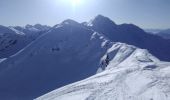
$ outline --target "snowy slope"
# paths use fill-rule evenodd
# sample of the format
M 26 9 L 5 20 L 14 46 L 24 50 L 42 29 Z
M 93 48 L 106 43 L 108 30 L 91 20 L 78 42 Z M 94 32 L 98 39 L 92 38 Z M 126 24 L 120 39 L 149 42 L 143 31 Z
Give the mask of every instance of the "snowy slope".
M 13 28 L 6 27 L 4 26 L 0 26 L 0 58 L 4 58 L 8 57 L 13 54 L 14 54 L 21 49 L 27 44 L 28 44 L 29 41 L 26 40 L 24 34 L 24 33 L 18 31 Z
M 49 30 L 50 27 L 44 26 L 38 24 L 33 26 L 29 25 L 28 27 L 28 25 L 24 28 L 17 26 L 19 27 L 10 27 L 0 26 L 0 58 L 7 58 L 12 55 L 16 53 L 27 45 L 38 37 L 43 33 L 44 33 Z
M 0 63 L 0 83 L 1 81 L 0 90 L 0 98 L 5 99 L 29 100 L 34 98 L 60 87 L 83 79 L 93 75 L 104 70 L 105 66 L 101 65 L 101 59 L 106 52 L 108 48 L 110 48 L 112 44 L 104 36 L 86 28 L 82 26 L 78 23 L 71 20 L 66 20 L 60 24 L 55 26 L 48 32 L 44 34 L 26 47 L 21 51 Z
M 70 99 L 70 98 L 79 100 L 87 98 L 88 99 L 105 99 L 118 98 L 118 100 L 130 98 L 139 100 L 148 95 L 154 96 L 148 99 L 152 100 L 157 93 L 159 93 L 162 100 L 164 96 L 164 92 L 166 93 L 168 98 L 169 85 L 168 81 L 169 69 L 170 64 L 165 62 L 160 62 L 157 58 L 153 56 L 146 50 L 137 48 L 137 47 L 117 42 L 112 42 L 110 32 L 114 31 L 114 27 L 119 27 L 115 23 L 108 19 L 101 16 L 99 19 L 104 21 L 97 23 L 103 31 L 95 32 L 98 30 L 91 28 L 94 24 L 87 25 L 87 23 L 81 24 L 69 19 L 64 21 L 60 24 L 58 24 L 51 28 L 47 26 L 35 25 L 28 25 L 25 27 L 16 27 L 2 28 L 2 33 L 14 33 L 18 36 L 24 36 L 20 39 L 31 40 L 28 45 L 23 47 L 18 52 L 6 59 L 7 58 L 0 59 L 0 99 L 5 100 L 29 100 L 38 97 L 55 89 L 60 87 L 60 89 L 39 98 L 42 99 Z M 133 32 L 134 26 L 138 32 L 138 27 L 133 25 L 123 24 L 121 34 L 123 34 L 123 39 L 127 41 L 131 40 L 133 43 L 140 38 L 141 34 L 138 38 L 135 37 L 139 35 L 133 33 L 129 36 L 124 34 L 123 32 Z M 67 85 L 76 81 L 81 81 L 70 85 Z M 148 42 L 143 40 L 139 42 Z M 144 31 L 140 29 L 140 33 Z M 103 26 L 103 22 L 105 27 L 101 28 Z M 108 31 L 105 30 L 109 27 Z M 38 35 L 39 38 L 35 39 Z M 16 42 L 18 43 L 24 43 L 23 42 Z M 10 50 L 13 51 L 11 46 Z M 161 49 L 155 49 L 156 51 Z M 138 81 L 134 81 L 135 78 Z M 61 88 L 62 86 L 66 87 Z M 167 56 L 169 56 L 167 52 Z M 10 53 L 3 53 L 8 54 Z
M 123 44 L 113 44 L 113 45 L 109 50 L 108 48 L 107 54 L 112 57 L 113 57 L 105 71 L 102 72 L 84 80 L 68 85 L 53 91 L 38 98 L 35 100 L 170 100 L 170 82 L 169 84 L 170 78 L 170 63 L 165 62 L 161 62 L 156 58 L 147 52 L 146 50 L 140 49 L 130 46 Z M 115 54 L 116 47 L 117 48 L 119 48 L 118 52 Z

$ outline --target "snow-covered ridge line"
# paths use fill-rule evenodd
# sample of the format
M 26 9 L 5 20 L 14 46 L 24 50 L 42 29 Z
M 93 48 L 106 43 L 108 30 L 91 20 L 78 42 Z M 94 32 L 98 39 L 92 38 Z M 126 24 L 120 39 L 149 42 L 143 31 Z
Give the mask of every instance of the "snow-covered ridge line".
M 101 16 L 97 16 L 94 20 L 97 26 L 102 31 L 92 28 L 69 19 L 62 22 L 63 23 L 58 24 L 42 33 L 37 32 L 34 26 L 30 25 L 26 27 L 16 27 L 14 28 L 23 32 L 23 33 L 27 32 L 28 36 L 33 40 L 35 36 L 39 36 L 35 39 L 17 53 L 5 60 L 0 60 L 0 99 L 9 100 L 13 99 L 20 100 L 30 100 L 44 94 L 48 93 L 48 94 L 37 99 L 71 100 L 69 99 L 78 100 L 88 100 L 86 99 L 95 100 L 103 100 L 107 99 L 122 100 L 155 100 L 160 97 L 158 100 L 166 100 L 169 96 L 169 68 L 170 64 L 167 62 L 162 62 L 154 56 L 148 52 L 148 50 L 139 48 L 131 45 L 126 44 L 126 42 L 141 43 L 146 41 L 140 40 L 149 36 L 147 34 L 146 37 L 138 33 L 144 32 L 135 25 L 129 24 L 117 25 L 108 18 Z M 109 38 L 113 36 L 113 39 L 122 39 L 127 41 L 124 43 L 114 42 Z M 20 43 L 12 40 L 11 44 Z M 30 30 L 35 32 L 35 34 L 30 33 Z M 119 35 L 120 37 L 114 38 Z M 28 40 L 26 36 L 25 40 Z
M 170 98 L 170 93 L 168 92 L 170 89 L 169 84 L 170 86 L 169 80 L 170 82 L 170 63 L 166 62 L 161 62 L 156 58 L 150 54 L 145 50 L 140 49 L 136 49 L 133 53 L 122 62 L 120 64 L 114 65 L 115 61 L 120 61 L 112 59 L 109 64 L 108 69 L 91 77 L 81 81 L 71 84 L 55 90 L 40 97 L 35 100 L 88 100 L 86 99 L 95 100 L 148 100 L 169 100 Z

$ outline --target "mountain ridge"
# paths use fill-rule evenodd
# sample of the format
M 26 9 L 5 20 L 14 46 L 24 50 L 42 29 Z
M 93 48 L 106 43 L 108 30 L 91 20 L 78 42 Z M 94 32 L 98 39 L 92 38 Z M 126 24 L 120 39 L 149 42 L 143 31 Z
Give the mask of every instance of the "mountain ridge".
M 88 23 L 84 24 L 87 27 L 93 30 L 103 34 L 111 40 L 111 41 L 115 42 L 119 42 L 126 43 L 132 45 L 134 45 L 140 48 L 149 50 L 153 55 L 160 59 L 165 61 L 169 61 L 170 60 L 170 56 L 166 56 L 169 55 L 170 55 L 170 40 L 168 40 L 164 39 L 159 36 L 151 34 L 148 33 L 144 31 L 144 30 L 133 24 L 124 24 L 116 25 L 113 21 L 106 17 L 100 15 L 96 17 L 94 17 L 101 20 L 97 20 L 97 22 L 94 18 L 94 21 L 93 20 Z M 155 45 L 157 44 L 160 44 L 160 46 Z M 106 20 L 108 21 L 105 21 Z
M 95 25 L 96 29 L 91 26 L 87 26 L 87 23 L 79 23 L 71 19 L 65 20 L 51 28 L 46 32 L 39 36 L 33 41 L 28 45 L 15 54 L 6 59 L 0 60 L 0 79 L 1 83 L 0 88 L 0 98 L 4 99 L 29 100 L 35 98 L 48 92 L 74 82 L 82 80 L 87 78 L 91 76 L 96 77 L 102 73 L 111 76 L 111 77 L 115 75 L 121 76 L 127 72 L 131 74 L 142 71 L 144 72 L 149 71 L 158 70 L 158 73 L 160 68 L 168 68 L 169 63 L 165 64 L 158 59 L 156 57 L 149 53 L 151 51 L 144 49 L 140 49 L 139 47 L 127 44 L 128 43 L 119 43 L 123 41 L 114 41 L 107 36 L 108 35 L 112 36 L 112 32 L 120 31 L 120 33 L 127 42 L 130 38 L 132 42 L 136 41 L 140 38 L 146 37 L 142 35 L 143 30 L 138 31 L 138 27 L 134 25 L 130 24 L 117 25 L 105 16 L 107 21 L 103 22 L 108 22 L 111 29 L 106 32 L 108 27 L 101 29 L 102 32 L 95 31 L 99 28 Z M 95 90 L 100 88 L 100 82 L 99 83 L 99 87 L 91 87 Z M 118 81 L 120 84 L 119 77 L 114 80 L 110 81 Z M 125 31 L 130 32 L 131 36 L 127 33 L 122 33 Z M 104 80 L 101 80 L 103 84 L 108 83 Z M 34 26 L 30 25 L 26 27 L 32 28 Z M 101 85 L 102 90 L 106 91 L 105 90 Z M 100 23 L 100 27 L 104 24 Z M 100 21 L 103 16 L 100 16 Z M 163 79 L 167 77 L 162 76 Z M 96 95 L 91 98 L 94 99 Z M 137 35 L 135 34 L 137 29 Z M 100 79 L 95 80 L 100 81 Z M 58 93 L 65 95 L 63 93 Z M 105 79 L 105 77 L 101 78 Z M 96 85 L 92 83 L 92 85 Z M 100 97 L 103 98 L 103 96 Z
M 3 58 L 7 58 L 13 55 L 18 52 L 26 46 L 33 41 L 38 37 L 47 31 L 48 31 L 49 27 L 48 26 L 44 26 L 39 24 L 37 24 L 33 26 L 31 25 L 26 25 L 25 27 L 15 26 L 8 26 L 10 27 L 2 26 L 1 24 L 0 29 L 0 56 L 1 60 Z M 39 27 L 39 29 L 37 28 L 35 27 Z

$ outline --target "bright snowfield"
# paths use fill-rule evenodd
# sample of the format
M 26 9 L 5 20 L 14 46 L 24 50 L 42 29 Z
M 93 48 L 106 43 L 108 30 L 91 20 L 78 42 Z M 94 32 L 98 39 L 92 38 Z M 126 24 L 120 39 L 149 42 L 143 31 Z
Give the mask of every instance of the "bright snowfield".
M 161 62 L 150 54 L 145 50 L 139 49 L 132 46 L 129 46 L 125 44 L 123 44 L 115 43 L 111 48 L 107 50 L 107 53 L 112 59 L 107 67 L 105 71 L 102 72 L 84 80 L 68 85 L 53 91 L 38 98 L 35 100 L 170 100 L 170 63 L 165 62 Z

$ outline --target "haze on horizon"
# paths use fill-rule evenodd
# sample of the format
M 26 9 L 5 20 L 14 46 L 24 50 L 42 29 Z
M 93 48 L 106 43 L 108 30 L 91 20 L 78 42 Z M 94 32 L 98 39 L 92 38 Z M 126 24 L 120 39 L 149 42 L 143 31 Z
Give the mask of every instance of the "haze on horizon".
M 81 3 L 80 3 L 75 6 L 72 5 L 70 0 L 0 0 L 0 25 L 11 26 L 20 25 L 18 26 L 23 26 L 27 24 L 38 24 L 36 23 L 44 24 L 52 26 L 66 19 L 73 19 L 79 22 L 89 21 L 91 19 L 95 16 L 99 14 L 101 14 L 110 18 L 115 22 L 118 24 L 125 23 L 132 23 L 137 25 L 143 28 L 147 28 L 162 29 L 170 28 L 170 12 L 169 14 L 170 6 L 170 0 L 81 0 Z

